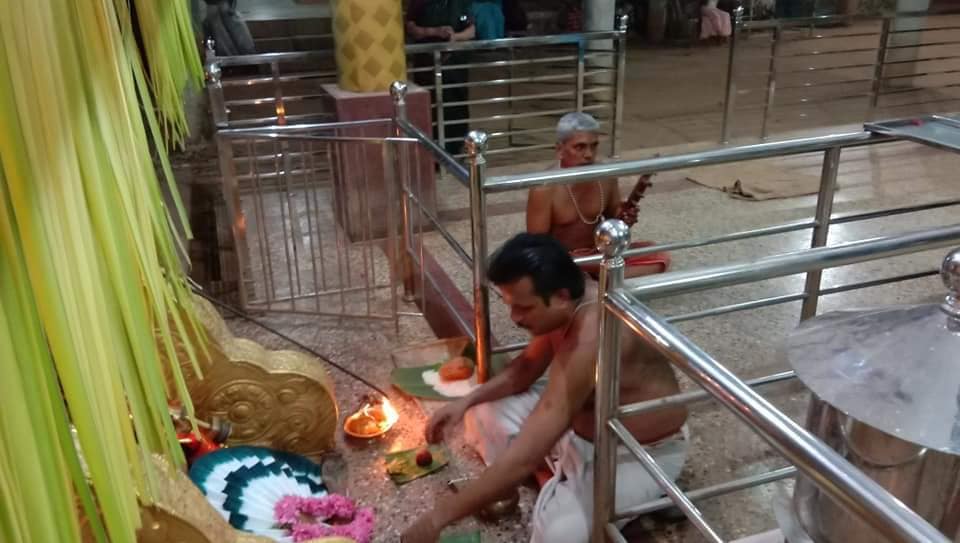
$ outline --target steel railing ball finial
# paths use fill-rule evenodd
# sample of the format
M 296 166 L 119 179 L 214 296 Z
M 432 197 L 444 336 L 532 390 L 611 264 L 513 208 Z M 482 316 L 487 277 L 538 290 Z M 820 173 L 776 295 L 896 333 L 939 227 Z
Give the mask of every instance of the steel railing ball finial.
M 220 63 L 218 62 L 212 62 L 207 64 L 205 68 L 205 75 L 206 79 L 209 83 L 218 84 L 221 82 L 221 77 L 222 73 Z
M 487 133 L 481 130 L 471 130 L 465 138 L 465 151 L 470 156 L 474 156 L 481 155 L 486 152 L 488 143 L 488 137 Z
M 628 30 L 629 22 L 629 15 L 625 14 L 620 14 L 617 19 L 618 30 L 621 32 L 625 32 Z
M 737 1 L 736 6 L 733 10 L 733 21 L 737 26 L 742 25 L 745 13 L 745 9 L 741 1 Z
M 397 80 L 392 82 L 390 86 L 390 93 L 393 99 L 396 103 L 404 102 L 406 96 L 408 92 L 408 85 L 405 81 Z
M 607 219 L 597 226 L 594 237 L 597 250 L 601 252 L 606 258 L 613 258 L 621 256 L 630 244 L 630 230 L 626 223 L 618 219 Z
M 943 260 L 940 273 L 943 282 L 949 292 L 941 307 L 943 311 L 955 319 L 960 320 L 960 247 L 950 252 Z

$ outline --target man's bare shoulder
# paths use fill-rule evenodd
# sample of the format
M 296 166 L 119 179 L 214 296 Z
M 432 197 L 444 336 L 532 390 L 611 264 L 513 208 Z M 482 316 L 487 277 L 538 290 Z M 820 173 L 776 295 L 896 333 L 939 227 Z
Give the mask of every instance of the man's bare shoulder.
M 596 349 L 599 330 L 600 307 L 597 301 L 586 302 L 578 312 L 566 335 L 571 348 L 582 349 Z

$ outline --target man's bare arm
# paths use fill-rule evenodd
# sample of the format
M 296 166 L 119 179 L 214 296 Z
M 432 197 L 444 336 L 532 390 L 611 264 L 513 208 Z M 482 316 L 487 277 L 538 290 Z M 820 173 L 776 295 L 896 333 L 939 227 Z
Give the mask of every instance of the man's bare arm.
M 460 32 L 452 33 L 450 40 L 456 42 L 473 40 L 476 35 L 476 29 L 475 25 L 471 24 L 469 26 Z
M 537 405 L 503 455 L 481 475 L 475 483 L 465 488 L 455 496 L 446 497 L 435 507 L 433 521 L 437 527 L 445 526 L 470 514 L 503 495 L 507 491 L 519 484 L 534 471 L 564 433 L 570 428 L 574 415 L 580 411 L 593 390 L 594 361 L 596 357 L 596 341 L 580 342 L 575 349 L 558 356 L 553 365 L 562 371 L 552 371 L 547 388 Z
M 452 28 L 448 27 L 421 27 L 411 20 L 407 20 L 405 26 L 407 34 L 412 37 L 415 41 L 419 41 L 428 38 L 450 39 L 453 34 Z
M 619 183 L 617 179 L 613 179 L 605 182 L 606 188 L 606 199 L 604 213 L 604 217 L 609 218 L 616 218 L 620 212 L 622 202 L 622 198 L 619 187 Z
M 552 196 L 550 188 L 542 187 L 530 189 L 528 195 L 528 199 L 526 213 L 527 232 L 535 234 L 550 234 L 552 223 Z
M 476 389 L 463 399 L 467 407 L 499 399 L 526 391 L 543 375 L 550 363 L 553 354 L 549 339 L 544 336 L 533 338 L 521 354 L 513 359 L 506 369 Z
M 513 359 L 505 370 L 488 381 L 463 398 L 447 404 L 438 410 L 430 417 L 425 432 L 426 440 L 432 444 L 443 440 L 445 428 L 460 421 L 467 410 L 474 405 L 497 400 L 526 390 L 543 374 L 550 363 L 553 354 L 551 345 L 547 337 L 534 337 L 521 355 Z

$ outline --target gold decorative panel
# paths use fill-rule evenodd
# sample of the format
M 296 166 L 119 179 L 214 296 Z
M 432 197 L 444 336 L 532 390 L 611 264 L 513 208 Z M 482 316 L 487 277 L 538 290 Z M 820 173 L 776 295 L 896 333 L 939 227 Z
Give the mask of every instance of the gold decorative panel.
M 204 421 L 217 417 L 231 422 L 232 430 L 228 445 L 257 445 L 307 455 L 317 455 L 333 448 L 338 416 L 333 384 L 317 358 L 298 352 L 266 350 L 255 342 L 233 336 L 214 307 L 203 298 L 195 298 L 199 318 L 207 333 L 207 345 L 211 359 L 199 361 L 204 379 L 198 379 L 186 357 L 180 355 L 180 362 L 198 417 Z
M 138 543 L 269 543 L 272 539 L 234 530 L 222 516 L 210 506 L 200 491 L 185 474 L 174 469 L 159 457 L 155 456 L 154 461 L 160 475 L 155 504 L 141 506 L 141 519 L 142 525 L 137 537 Z
M 353 92 L 385 92 L 393 81 L 406 79 L 406 59 L 404 47 L 404 30 L 401 0 L 333 0 L 334 21 L 333 25 L 336 60 L 338 71 L 338 84 L 342 89 Z

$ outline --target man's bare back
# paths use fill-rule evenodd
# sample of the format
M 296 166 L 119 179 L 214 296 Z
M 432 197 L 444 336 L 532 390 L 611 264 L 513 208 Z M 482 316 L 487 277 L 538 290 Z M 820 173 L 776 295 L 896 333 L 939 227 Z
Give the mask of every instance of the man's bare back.
M 669 362 L 624 325 L 621 325 L 620 344 L 621 351 L 620 400 L 621 405 L 659 398 L 679 392 L 679 386 Z M 574 349 L 578 343 L 589 342 L 592 349 L 597 350 L 598 320 L 600 316 L 595 284 L 587 287 L 585 300 L 568 329 L 554 331 L 550 335 L 555 363 L 551 363 L 548 379 L 553 379 L 559 373 L 564 371 L 562 353 Z M 624 424 L 640 443 L 650 443 L 673 434 L 680 430 L 687 417 L 687 409 L 682 407 L 654 411 L 624 419 Z M 595 415 L 592 397 L 572 420 L 572 429 L 582 437 L 593 442 L 595 430 Z

